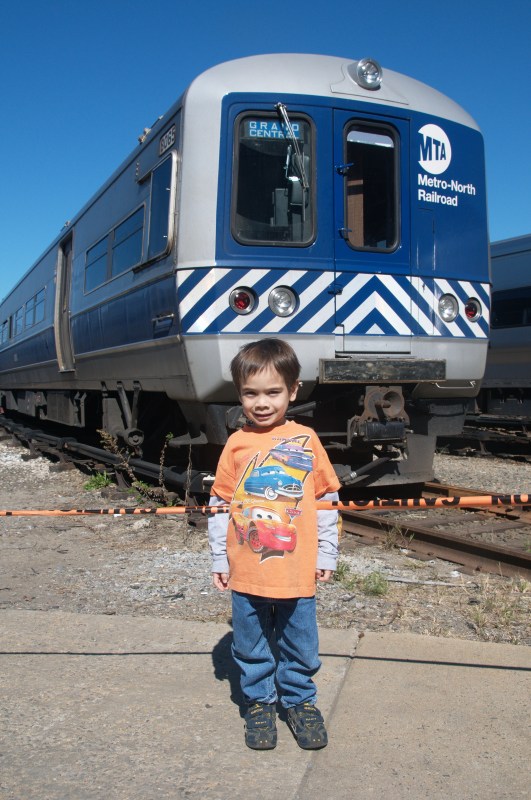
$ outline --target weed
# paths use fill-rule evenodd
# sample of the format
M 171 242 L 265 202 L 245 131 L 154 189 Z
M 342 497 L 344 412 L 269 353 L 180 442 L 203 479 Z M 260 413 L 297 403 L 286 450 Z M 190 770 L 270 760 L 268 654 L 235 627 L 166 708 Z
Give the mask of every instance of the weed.
M 159 485 L 165 492 L 164 477 L 164 468 L 166 452 L 168 446 L 171 439 L 173 439 L 173 433 L 170 432 L 166 434 L 163 446 L 160 454 L 159 463 Z
M 185 493 L 184 500 L 186 506 L 192 504 L 192 498 L 190 494 L 190 489 L 192 474 L 192 447 L 193 446 L 189 445 L 188 454 L 188 462 L 187 466 L 186 475 Z
M 394 526 L 386 530 L 382 546 L 384 550 L 402 549 L 407 549 L 411 543 L 414 535 L 412 534 L 407 538 L 401 531 L 400 526 Z
M 101 489 L 113 485 L 113 481 L 106 471 L 100 473 L 95 473 L 84 485 L 85 490 L 90 491 L 100 490 Z
M 477 587 L 473 596 L 469 597 L 465 615 L 480 637 L 497 641 L 509 641 L 517 643 L 517 638 L 514 634 L 514 628 L 527 618 L 529 613 L 527 593 L 530 587 L 529 583 L 523 579 L 519 579 L 502 583 L 492 581 L 488 577 Z
M 383 574 L 377 570 L 370 573 L 363 578 L 357 575 L 352 575 L 348 562 L 339 559 L 334 576 L 334 580 L 339 583 L 346 589 L 350 591 L 361 589 L 365 595 L 381 596 L 386 594 L 389 590 L 389 583 Z
M 148 498 L 149 499 L 155 499 L 154 489 L 148 484 L 143 481 L 134 479 L 131 484 L 131 488 L 137 493 L 137 498 L 140 500 Z
M 357 576 L 351 575 L 351 571 L 350 566 L 347 562 L 340 559 L 337 564 L 334 574 L 334 581 L 340 583 L 343 587 L 349 591 L 352 591 L 358 588 L 360 583 L 360 578 Z
M 350 567 L 347 561 L 339 559 L 334 574 L 334 581 L 338 582 L 343 583 L 349 574 L 350 572 Z
M 487 617 L 485 613 L 479 608 L 475 607 L 470 615 L 471 621 L 478 635 L 485 639 L 489 637 L 486 631 L 487 623 Z
M 163 482 L 164 474 L 164 464 L 166 449 L 171 438 L 173 438 L 173 434 L 167 433 L 161 452 L 159 470 L 159 487 L 152 487 L 142 481 L 137 480 L 129 462 L 130 457 L 130 453 L 120 448 L 117 439 L 107 432 L 103 430 L 98 430 L 104 449 L 120 457 L 120 463 L 116 465 L 116 470 L 127 475 L 133 489 L 138 492 L 140 498 L 150 500 L 165 505 L 170 505 L 170 496 Z
M 439 621 L 434 617 L 429 627 L 425 631 L 426 634 L 431 636 L 438 637 L 450 637 L 451 634 L 447 627 L 445 627 L 443 623 Z
M 366 595 L 377 596 L 382 596 L 387 594 L 389 590 L 389 583 L 383 574 L 378 571 L 373 571 L 366 576 L 361 582 L 361 588 Z

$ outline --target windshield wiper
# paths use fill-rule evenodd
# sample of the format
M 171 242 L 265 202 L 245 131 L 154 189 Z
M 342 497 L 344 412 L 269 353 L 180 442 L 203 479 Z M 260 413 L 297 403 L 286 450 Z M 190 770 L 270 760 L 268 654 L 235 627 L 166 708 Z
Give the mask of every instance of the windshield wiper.
M 306 174 L 303 157 L 300 149 L 299 142 L 296 136 L 291 122 L 288 115 L 287 109 L 285 104 L 278 102 L 275 107 L 282 119 L 288 133 L 288 135 L 292 142 L 295 153 L 296 162 L 301 180 L 301 184 L 304 191 L 309 190 L 309 183 Z

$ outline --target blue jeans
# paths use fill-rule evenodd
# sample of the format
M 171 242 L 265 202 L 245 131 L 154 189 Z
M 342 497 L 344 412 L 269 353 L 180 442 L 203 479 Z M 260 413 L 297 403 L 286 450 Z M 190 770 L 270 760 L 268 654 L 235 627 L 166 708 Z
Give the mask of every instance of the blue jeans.
M 315 598 L 272 599 L 232 591 L 232 610 L 233 632 L 232 655 L 241 672 L 240 683 L 246 702 L 250 704 L 257 702 L 274 703 L 278 699 L 276 683 L 280 691 L 280 701 L 285 708 L 308 702 L 314 704 L 316 699 L 316 688 L 312 679 L 321 665 L 318 655 L 318 638 Z M 274 633 L 279 652 L 278 665 L 270 646 L 270 637 Z

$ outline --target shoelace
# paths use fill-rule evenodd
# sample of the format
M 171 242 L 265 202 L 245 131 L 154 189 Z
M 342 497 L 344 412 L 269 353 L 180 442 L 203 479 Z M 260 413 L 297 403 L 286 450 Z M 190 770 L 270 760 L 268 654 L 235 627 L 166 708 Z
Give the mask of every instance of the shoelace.
M 301 713 L 301 717 L 303 717 L 305 724 L 319 723 L 323 721 L 322 716 L 319 710 L 312 705 L 308 703 L 304 703 Z
M 247 723 L 254 727 L 270 725 L 273 718 L 271 711 L 258 704 L 256 704 L 249 709 Z

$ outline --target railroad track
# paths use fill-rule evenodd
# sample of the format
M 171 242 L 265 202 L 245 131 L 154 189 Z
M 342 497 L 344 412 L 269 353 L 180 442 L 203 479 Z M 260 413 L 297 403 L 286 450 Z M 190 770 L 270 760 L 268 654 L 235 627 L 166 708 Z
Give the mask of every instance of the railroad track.
M 0 439 L 17 441 L 28 448 L 30 458 L 45 455 L 53 459 L 56 463 L 58 469 L 65 469 L 74 466 L 82 467 L 94 471 L 108 471 L 113 474 L 118 485 L 125 487 L 130 484 L 129 475 L 133 472 L 137 477 L 157 484 L 162 477 L 164 485 L 170 489 L 200 494 L 205 491 L 204 480 L 206 472 L 175 465 L 161 467 L 161 463 L 151 462 L 139 456 L 127 456 L 127 466 L 124 456 L 106 450 L 91 443 L 78 440 L 73 437 L 54 432 L 52 427 L 48 430 L 41 430 L 4 416 L 0 416 Z
M 481 572 L 516 578 L 531 579 L 531 507 L 521 507 L 499 505 L 490 508 L 480 507 L 396 511 L 380 509 L 367 512 L 343 512 L 343 529 L 346 534 L 361 543 L 403 548 L 421 558 L 440 558 L 458 564 L 467 572 Z M 482 496 L 485 492 L 436 483 L 425 484 L 423 496 L 467 497 Z
M 437 437 L 437 448 L 439 452 L 446 452 L 453 455 L 473 456 L 486 458 L 496 457 L 522 461 L 531 464 L 531 427 L 530 420 L 526 418 L 506 418 L 489 415 L 469 416 L 461 434 L 457 436 Z
M 516 507 L 498 505 L 494 507 L 409 510 L 379 509 L 368 511 L 343 511 L 343 529 L 354 541 L 402 547 L 422 558 L 441 558 L 458 564 L 467 571 L 493 573 L 504 576 L 531 579 L 531 507 Z M 97 470 L 108 468 L 113 471 L 119 484 L 122 476 L 120 457 L 103 449 L 74 439 L 33 429 L 0 415 L 0 425 L 5 431 L 4 438 L 14 438 L 29 448 L 29 457 L 44 454 L 50 456 L 63 468 L 75 465 Z M 197 471 L 182 471 L 175 467 L 165 467 L 162 471 L 164 485 L 182 490 L 185 485 L 190 492 L 200 495 L 205 492 L 204 474 Z M 485 491 L 477 491 L 436 483 L 425 484 L 424 497 L 444 496 L 451 497 L 485 495 Z M 140 458 L 131 458 L 128 463 L 132 470 L 141 477 L 157 482 L 162 474 L 160 464 L 148 462 Z

